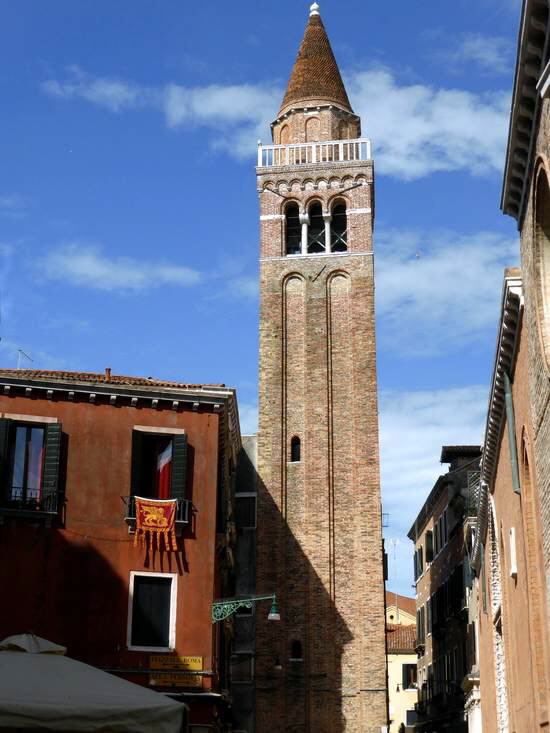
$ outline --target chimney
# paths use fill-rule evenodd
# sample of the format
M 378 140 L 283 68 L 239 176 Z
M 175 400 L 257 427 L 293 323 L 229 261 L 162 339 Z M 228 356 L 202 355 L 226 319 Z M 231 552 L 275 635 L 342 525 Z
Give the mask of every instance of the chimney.
M 110 382 L 111 380 L 111 369 L 110 367 L 106 367 L 105 370 L 105 380 L 106 382 Z

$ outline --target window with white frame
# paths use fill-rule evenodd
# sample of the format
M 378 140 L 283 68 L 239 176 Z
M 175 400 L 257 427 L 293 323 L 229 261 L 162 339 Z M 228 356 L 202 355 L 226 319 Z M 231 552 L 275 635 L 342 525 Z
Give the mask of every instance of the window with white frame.
M 176 639 L 175 627 L 176 623 L 177 577 L 176 573 L 144 573 L 131 571 L 130 578 L 128 618 L 128 648 L 132 650 L 151 651 L 171 651 L 175 649 Z

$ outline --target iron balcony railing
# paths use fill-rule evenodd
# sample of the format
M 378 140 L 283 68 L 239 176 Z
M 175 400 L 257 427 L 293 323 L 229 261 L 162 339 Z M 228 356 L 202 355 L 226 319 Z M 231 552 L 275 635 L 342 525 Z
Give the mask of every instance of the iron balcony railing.
M 0 511 L 15 513 L 40 513 L 52 515 L 57 515 L 59 508 L 59 492 L 44 493 L 40 490 L 17 486 L 11 486 L 4 495 L 0 497 Z
M 188 499 L 177 498 L 176 519 L 176 524 L 187 524 L 190 522 L 191 512 L 191 501 L 187 500 Z M 126 506 L 126 515 L 125 519 L 127 523 L 132 524 L 136 521 L 136 515 L 135 496 L 130 496 L 126 497 L 121 497 Z
M 327 163 L 342 163 L 372 160 L 371 140 L 363 138 L 358 139 L 326 141 L 284 145 L 258 145 L 258 167 L 278 167 Z

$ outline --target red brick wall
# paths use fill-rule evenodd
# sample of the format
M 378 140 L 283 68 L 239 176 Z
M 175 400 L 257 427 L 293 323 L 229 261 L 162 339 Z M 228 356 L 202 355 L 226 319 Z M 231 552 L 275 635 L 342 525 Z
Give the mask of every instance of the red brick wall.
M 257 731 L 376 732 L 386 723 L 384 605 L 381 541 L 372 239 L 373 163 L 367 162 L 258 170 L 261 223 L 261 257 L 259 486 L 257 592 L 276 592 L 280 603 L 281 623 L 267 623 L 263 609 L 257 608 L 256 671 Z M 332 197 L 344 195 L 349 210 L 349 249 L 343 254 L 284 257 L 284 224 L 281 214 L 285 202 L 268 188 L 299 202 L 301 211 L 313 197 L 322 201 L 324 209 Z M 294 434 L 301 436 L 301 463 L 289 463 L 290 441 Z M 289 661 L 291 641 L 300 640 L 304 650 L 304 662 Z M 361 180 L 367 185 L 340 193 Z M 275 660 L 281 661 L 282 671 L 274 670 Z

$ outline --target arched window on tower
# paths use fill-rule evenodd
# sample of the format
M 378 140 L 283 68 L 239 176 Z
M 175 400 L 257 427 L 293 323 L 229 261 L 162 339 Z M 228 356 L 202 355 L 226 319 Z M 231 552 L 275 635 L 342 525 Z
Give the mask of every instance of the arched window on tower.
M 291 454 L 290 458 L 291 462 L 301 462 L 301 442 L 299 436 L 293 436 L 291 440 Z
M 320 253 L 325 251 L 325 226 L 322 209 L 322 206 L 320 202 L 315 202 L 310 205 L 309 210 L 308 245 L 308 253 Z
M 331 234 L 331 252 L 343 252 L 347 251 L 348 232 L 347 231 L 347 220 L 346 205 L 339 201 L 332 209 Z
M 301 228 L 298 203 L 292 202 L 287 205 L 285 212 L 285 222 L 286 254 L 290 255 L 300 254 L 301 250 Z
M 290 134 L 290 130 L 288 125 L 283 125 L 280 132 L 280 144 L 283 145 L 287 145 L 289 142 Z
M 318 142 L 320 139 L 320 122 L 319 118 L 311 118 L 306 121 L 306 142 Z

